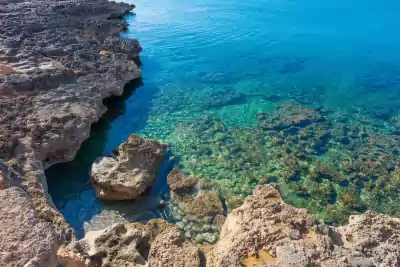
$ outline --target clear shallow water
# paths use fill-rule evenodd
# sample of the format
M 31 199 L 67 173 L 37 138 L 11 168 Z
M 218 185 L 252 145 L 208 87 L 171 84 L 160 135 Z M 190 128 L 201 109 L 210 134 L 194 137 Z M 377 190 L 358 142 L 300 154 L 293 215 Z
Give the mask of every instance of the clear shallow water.
M 387 211 L 387 205 L 370 200 L 374 196 L 362 192 L 371 186 L 350 179 L 350 187 L 341 187 L 337 181 L 327 179 L 310 186 L 329 187 L 325 192 L 302 192 L 290 182 L 280 179 L 287 174 L 281 164 L 282 159 L 271 152 L 275 149 L 271 135 L 259 130 L 256 117 L 257 113 L 273 111 L 281 102 L 296 101 L 311 107 L 321 106 L 332 111 L 330 120 L 368 128 L 370 142 L 374 133 L 381 132 L 397 145 L 395 136 L 400 106 L 400 22 L 400 5 L 399 1 L 354 1 L 280 0 L 220 1 L 200 0 L 188 1 L 166 0 L 148 1 L 136 0 L 135 14 L 125 17 L 130 25 L 122 37 L 139 39 L 144 49 L 141 57 L 143 64 L 143 84 L 134 93 L 126 95 L 126 101 L 118 101 L 104 120 L 93 128 L 91 138 L 83 147 L 73 163 L 53 167 L 48 173 L 50 194 L 69 222 L 77 229 L 105 207 L 95 199 L 89 185 L 87 172 L 94 158 L 108 153 L 126 139 L 132 132 L 170 144 L 181 168 L 194 175 L 218 180 L 228 193 L 239 199 L 249 194 L 254 186 L 269 177 L 280 183 L 288 201 L 298 206 L 304 206 L 324 217 L 324 206 L 337 203 L 334 214 L 342 211 L 339 206 L 348 212 L 356 212 L 370 208 Z M 321 155 L 313 151 L 310 161 L 320 159 L 328 162 L 335 158 L 338 172 L 342 174 L 343 158 L 354 158 L 363 143 L 357 146 L 333 145 L 331 141 L 328 153 Z M 309 170 L 297 176 L 294 183 L 310 188 Z M 355 202 L 363 204 L 346 206 L 342 203 L 352 202 L 347 195 L 362 195 Z M 398 160 L 397 152 L 383 149 L 383 153 L 390 152 L 394 166 Z M 331 191 L 328 201 L 320 196 Z M 376 180 L 375 173 L 365 179 Z M 350 118 L 346 122 L 338 118 Z M 384 204 L 392 200 L 384 199 Z

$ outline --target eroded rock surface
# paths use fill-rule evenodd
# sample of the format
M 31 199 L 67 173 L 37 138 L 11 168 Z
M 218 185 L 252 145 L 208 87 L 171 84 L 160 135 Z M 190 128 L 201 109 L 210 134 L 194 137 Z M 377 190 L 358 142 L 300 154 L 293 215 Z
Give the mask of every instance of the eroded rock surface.
M 295 208 L 283 202 L 274 184 L 257 186 L 252 196 L 247 197 L 243 205 L 229 214 L 221 230 L 220 239 L 216 245 L 214 251 L 209 254 L 207 266 L 229 267 L 238 266 L 268 266 L 279 266 L 283 267 L 302 266 L 320 266 L 331 267 L 338 266 L 342 267 L 349 266 L 398 266 L 400 253 L 400 219 L 394 218 L 369 211 L 362 215 L 350 216 L 349 224 L 337 228 L 318 223 L 314 216 L 307 213 L 305 209 Z
M 19 187 L 13 186 L 0 191 L 0 265 L 4 267 L 37 266 L 56 266 L 56 253 L 58 246 L 58 241 L 56 232 L 53 225 L 39 217 L 29 196 L 25 190 Z
M 183 233 L 174 225 L 169 224 L 162 220 L 152 220 L 145 224 L 138 223 L 122 224 L 116 224 L 104 230 L 96 231 L 87 233 L 84 239 L 78 241 L 74 246 L 74 252 L 81 255 L 87 259 L 89 265 L 95 267 L 100 266 L 121 267 L 119 266 L 134 267 L 148 266 L 179 267 L 195 267 L 200 266 L 200 259 L 198 249 L 189 242 L 185 240 Z
M 145 192 L 155 181 L 157 171 L 160 166 L 163 159 L 163 146 L 156 141 L 143 139 L 133 133 L 124 144 L 120 145 L 114 157 L 103 157 L 93 164 L 91 172 L 92 183 L 96 191 L 96 197 L 103 200 L 124 200 L 135 199 Z
M 91 1 L 83 0 L 56 0 L 21 1 L 2 0 L 0 4 L 0 129 L 0 157 L 20 178 L 17 184 L 9 176 L 0 178 L 0 190 L 24 190 L 27 202 L 31 201 L 31 212 L 39 223 L 45 221 L 53 225 L 57 233 L 58 245 L 70 242 L 73 238 L 73 232 L 59 212 L 55 208 L 47 191 L 47 185 L 44 170 L 55 163 L 72 160 L 81 143 L 88 138 L 91 124 L 97 121 L 107 111 L 102 99 L 114 95 L 121 95 L 125 84 L 130 81 L 141 76 L 141 72 L 135 63 L 141 48 L 137 40 L 121 40 L 118 35 L 127 26 L 121 17 L 133 9 L 134 5 L 98 0 Z M 35 246 L 26 245 L 20 259 L 35 256 Z M 21 223 L 19 232 L 35 233 L 34 224 Z M 14 194 L 4 192 L 4 203 L 12 203 Z M 46 242 L 52 247 L 52 238 L 43 238 L 37 245 Z M 7 239 L 0 239 L 0 248 L 8 248 Z M 18 232 L 10 232 L 9 238 L 18 238 Z M 56 249 L 48 251 L 53 255 L 49 259 L 56 256 Z M 7 266 L 3 257 L 0 266 Z M 19 267 L 19 257 L 13 259 Z M 39 266 L 55 266 L 49 260 L 49 264 Z M 4 209 L 12 207 L 4 205 Z

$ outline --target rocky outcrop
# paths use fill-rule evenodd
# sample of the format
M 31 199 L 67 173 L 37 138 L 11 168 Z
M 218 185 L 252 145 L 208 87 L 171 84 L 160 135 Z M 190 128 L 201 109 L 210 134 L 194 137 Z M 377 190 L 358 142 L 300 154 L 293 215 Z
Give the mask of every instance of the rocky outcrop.
M 184 236 L 177 227 L 162 220 L 152 220 L 145 224 L 138 223 L 124 224 L 116 224 L 104 230 L 96 231 L 87 233 L 84 239 L 80 240 L 73 245 L 74 252 L 86 258 L 89 266 L 113 266 L 117 267 L 121 266 L 132 267 L 148 266 L 179 267 L 193 267 L 200 266 L 200 258 L 198 249 L 189 242 L 185 240 Z
M 45 222 L 52 224 L 57 232 L 58 245 L 69 242 L 73 237 L 73 232 L 53 205 L 48 193 L 44 170 L 55 163 L 72 160 L 81 143 L 88 138 L 91 124 L 97 121 L 107 111 L 102 99 L 114 95 L 121 95 L 125 84 L 130 81 L 141 76 L 141 72 L 135 63 L 141 48 L 137 40 L 121 40 L 118 35 L 127 26 L 121 17 L 133 9 L 134 5 L 98 0 L 91 1 L 83 0 L 56 0 L 20 1 L 2 0 L 0 4 L 0 115 L 0 158 L 21 178 L 16 185 L 12 180 L 0 179 L 0 190 L 5 190 L 3 202 L 12 203 L 13 190 L 23 190 L 26 198 L 25 203 L 31 202 L 30 213 L 39 224 L 43 226 Z M 26 245 L 23 253 L 12 261 L 22 263 L 26 259 L 36 254 L 35 246 Z M 21 222 L 19 232 L 35 233 L 34 225 Z M 53 238 L 43 238 L 41 242 L 27 241 L 41 245 L 46 241 L 51 248 Z M 0 239 L 0 248 L 8 248 L 7 239 Z M 9 232 L 9 239 L 18 238 L 18 231 Z M 54 258 L 56 250 L 48 249 L 49 253 L 54 253 L 48 259 Z M 0 266 L 7 266 L 3 257 Z M 5 212 L 13 207 L 4 205 Z M 50 260 L 48 266 L 54 266 Z
M 93 164 L 91 172 L 92 182 L 96 192 L 96 198 L 104 200 L 131 200 L 135 199 L 145 192 L 155 181 L 156 173 L 163 159 L 163 146 L 156 141 L 143 139 L 133 133 L 125 143 L 121 144 L 113 157 L 103 157 Z
M 184 175 L 179 169 L 175 168 L 169 174 L 167 178 L 167 182 L 170 189 L 170 198 L 169 207 L 172 215 L 175 219 L 179 227 L 185 231 L 186 238 L 190 239 L 195 243 L 205 243 L 212 244 L 217 240 L 219 227 L 225 219 L 223 205 L 220 199 L 217 185 L 209 179 L 200 179 Z
M 258 186 L 252 196 L 247 197 L 243 205 L 229 214 L 221 230 L 220 238 L 213 251 L 209 253 L 207 266 L 229 267 L 238 266 L 262 266 L 266 265 L 286 267 L 297 266 L 323 266 L 328 267 L 341 266 L 398 266 L 400 254 L 400 219 L 394 218 L 369 211 L 361 215 L 351 216 L 347 225 L 336 228 L 321 224 L 304 209 L 295 208 L 283 202 L 275 184 Z

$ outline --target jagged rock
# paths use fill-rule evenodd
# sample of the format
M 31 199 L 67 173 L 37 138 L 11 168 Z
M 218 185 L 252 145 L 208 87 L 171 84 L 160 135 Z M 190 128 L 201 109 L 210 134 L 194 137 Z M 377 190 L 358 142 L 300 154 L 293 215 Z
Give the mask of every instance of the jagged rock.
M 125 143 L 121 144 L 115 157 L 103 157 L 93 164 L 91 172 L 92 183 L 96 191 L 96 198 L 104 200 L 122 200 L 135 199 L 145 192 L 154 183 L 157 171 L 163 159 L 163 146 L 155 141 L 143 139 L 136 135 L 132 134 Z
M 84 239 L 77 241 L 74 245 L 74 251 L 83 255 L 89 261 L 89 265 L 94 267 L 101 266 L 119 267 L 120 266 L 133 267 L 148 266 L 195 267 L 200 265 L 200 259 L 198 249 L 193 245 L 185 240 L 183 234 L 176 226 L 169 224 L 165 221 L 159 220 L 152 220 L 147 224 L 136 223 L 124 224 L 116 224 L 104 230 L 96 231 L 87 233 Z
M 58 238 L 58 245 L 70 242 L 74 237 L 74 233 L 54 206 L 47 192 L 47 185 L 44 170 L 53 164 L 72 160 L 81 143 L 88 138 L 91 124 L 97 121 L 107 111 L 102 99 L 114 95 L 121 95 L 125 84 L 141 76 L 141 72 L 135 63 L 142 48 L 136 40 L 119 40 L 119 34 L 127 25 L 120 18 L 133 9 L 133 5 L 102 0 L 56 0 L 21 1 L 3 0 L 0 4 L 0 115 L 0 159 L 4 160 L 18 175 L 20 181 L 14 181 L 11 176 L 2 174 L 1 188 L 7 193 L 13 187 L 26 189 L 27 201 L 31 201 L 32 211 L 28 214 L 34 214 L 37 221 L 46 221 L 54 225 Z M 43 238 L 37 245 L 25 246 L 25 251 L 21 252 L 27 258 L 34 254 L 35 246 L 46 245 L 53 246 L 53 238 Z M 21 224 L 19 232 L 35 233 L 35 225 Z M 7 239 L 0 239 L 0 248 L 8 248 Z M 12 199 L 5 199 L 14 195 L 4 193 L 4 203 L 12 203 Z M 18 238 L 18 231 L 9 232 L 9 239 Z M 7 266 L 1 259 L 0 266 Z M 103 49 L 107 54 L 99 54 Z M 55 257 L 56 249 L 51 257 Z
M 57 257 L 58 267 L 88 267 L 88 266 L 85 261 L 85 260 L 82 256 L 82 255 L 74 253 L 72 249 L 68 248 L 60 248 L 57 252 Z
M 395 218 L 369 211 L 361 215 L 351 216 L 348 224 L 337 228 L 318 223 L 318 221 L 304 209 L 295 208 L 283 202 L 277 190 L 277 184 L 257 186 L 252 196 L 247 197 L 243 205 L 229 214 L 221 230 L 220 239 L 216 244 L 214 250 L 210 252 L 207 258 L 208 267 L 220 267 L 248 266 L 252 263 L 284 267 L 301 266 L 343 267 L 348 266 L 398 266 L 400 262 L 400 219 Z
M 126 23 L 119 18 L 133 9 L 133 5 L 111 2 L 104 0 L 88 1 L 84 0 L 62 1 L 49 0 L 51 1 L 6 1 L 0 8 L 2 14 L 1 19 L 0 62 L 3 73 L 8 72 L 0 77 L 0 116 L 2 120 L 0 127 L 0 145 L 4 147 L 0 152 L 0 158 L 7 159 L 17 154 L 34 150 L 38 159 L 44 161 L 45 166 L 72 159 L 83 140 L 87 139 L 91 124 L 99 119 L 106 110 L 102 102 L 105 97 L 122 94 L 124 85 L 133 79 L 140 77 L 141 73 L 132 59 L 136 59 L 142 48 L 136 40 L 119 40 L 120 31 L 126 27 Z M 101 50 L 108 51 L 107 55 L 100 55 Z
M 57 263 L 56 254 L 58 246 L 57 234 L 52 224 L 39 217 L 28 194 L 21 188 L 14 186 L 0 191 L 0 266 L 5 267 L 38 266 L 55 267 Z
M 151 244 L 150 248 L 148 261 L 150 266 L 159 267 L 200 267 L 200 258 L 198 249 L 193 245 L 189 242 L 185 240 L 184 235 L 177 228 L 173 228 L 175 229 L 169 231 L 165 231 L 155 238 L 154 242 Z

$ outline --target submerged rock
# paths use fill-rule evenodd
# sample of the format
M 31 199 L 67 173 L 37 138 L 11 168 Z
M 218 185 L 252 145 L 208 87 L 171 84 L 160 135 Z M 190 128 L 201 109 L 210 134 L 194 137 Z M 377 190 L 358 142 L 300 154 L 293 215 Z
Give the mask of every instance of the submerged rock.
M 200 259 L 198 249 L 189 242 L 185 241 L 184 235 L 177 227 L 162 220 L 152 220 L 147 224 L 136 223 L 124 224 L 116 224 L 106 229 L 87 233 L 84 239 L 78 241 L 73 245 L 74 251 L 86 258 L 90 266 L 96 267 L 101 266 L 113 266 L 117 267 L 121 266 L 132 267 L 146 266 L 185 267 L 192 267 L 200 266 Z
M 173 216 L 177 221 L 178 227 L 186 231 L 188 237 L 196 243 L 201 243 L 205 242 L 210 243 L 215 243 L 217 236 L 218 226 L 225 216 L 222 201 L 220 200 L 218 188 L 216 184 L 210 180 L 206 179 L 200 179 L 184 175 L 178 168 L 174 168 L 169 174 L 167 178 L 168 185 L 171 191 L 170 196 L 171 198 L 169 204 Z M 214 226 L 217 231 L 213 228 Z
M 167 181 L 168 185 L 171 190 L 171 202 L 175 202 L 183 213 L 187 215 L 191 215 L 195 217 L 204 218 L 204 216 L 209 216 L 214 217 L 218 214 L 223 214 L 224 212 L 220 198 L 219 198 L 217 186 L 210 180 L 204 179 L 198 179 L 184 175 L 179 169 L 175 168 L 168 174 Z
M 285 102 L 280 105 L 274 112 L 270 113 L 257 113 L 257 119 L 260 126 L 265 129 L 278 130 L 287 128 L 292 127 L 302 127 L 310 124 L 316 122 L 323 120 L 323 115 L 319 111 L 307 108 L 300 104 L 295 102 Z
M 132 134 L 127 141 L 119 146 L 117 155 L 114 157 L 103 157 L 93 164 L 91 172 L 92 182 L 96 192 L 96 198 L 104 200 L 129 200 L 135 199 L 145 192 L 154 183 L 157 171 L 160 166 L 163 159 L 163 146 L 155 141 L 143 139 L 136 135 Z
M 321 224 L 304 209 L 295 208 L 283 202 L 277 189 L 277 185 L 271 184 L 257 187 L 252 196 L 247 197 L 243 205 L 229 214 L 221 230 L 220 239 L 216 244 L 214 250 L 208 254 L 207 266 L 213 267 L 238 266 L 254 266 L 247 263 L 256 261 L 262 266 L 267 265 L 287 267 L 292 266 L 324 266 L 328 267 L 341 266 L 396 266 L 400 264 L 399 258 L 400 252 L 400 219 L 395 218 L 369 211 L 361 215 L 351 216 L 348 224 L 337 228 Z

